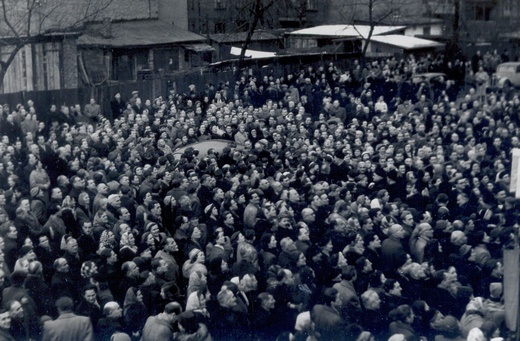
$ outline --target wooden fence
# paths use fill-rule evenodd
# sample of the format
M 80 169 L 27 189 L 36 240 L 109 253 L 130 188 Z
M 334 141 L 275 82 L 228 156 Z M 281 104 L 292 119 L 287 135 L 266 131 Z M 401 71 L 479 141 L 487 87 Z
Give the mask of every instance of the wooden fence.
M 83 107 L 93 98 L 102 106 L 103 110 L 110 110 L 110 102 L 116 93 L 121 93 L 123 100 L 127 100 L 135 90 L 139 91 L 139 95 L 143 100 L 148 99 L 152 100 L 160 96 L 167 97 L 170 89 L 176 89 L 179 93 L 187 92 L 189 84 L 195 84 L 199 90 L 204 89 L 204 85 L 210 82 L 217 84 L 222 81 L 229 81 L 233 79 L 232 71 L 213 73 L 196 71 L 179 74 L 166 76 L 158 78 L 106 85 L 95 87 L 41 91 L 26 91 L 14 93 L 0 94 L 0 104 L 9 104 L 11 108 L 15 108 L 17 104 L 26 104 L 28 100 L 33 100 L 38 111 L 44 111 L 48 110 L 52 104 L 56 104 L 58 108 L 62 105 L 69 106 L 79 104 Z
M 5 94 L 0 94 L 0 104 L 8 103 L 12 109 L 18 104 L 26 104 L 28 100 L 33 100 L 38 111 L 47 111 L 53 103 L 59 108 L 62 104 L 68 106 L 79 104 L 83 107 L 94 97 L 104 110 L 110 110 L 110 102 L 116 93 L 121 93 L 123 100 L 127 100 L 135 90 L 139 91 L 140 98 L 153 100 L 159 96 L 167 97 L 170 89 L 175 89 L 179 93 L 187 92 L 189 84 L 195 84 L 199 92 L 204 89 L 205 84 L 211 83 L 216 84 L 228 82 L 233 86 L 235 78 L 234 71 L 236 67 L 236 61 L 219 63 L 209 68 L 203 68 L 196 70 L 182 71 L 176 74 L 166 75 L 157 78 L 121 83 L 104 85 L 97 87 L 86 87 L 82 88 L 40 91 L 28 91 Z M 344 55 L 338 58 L 338 54 L 304 54 L 300 55 L 282 56 L 274 58 L 259 59 L 246 61 L 246 67 L 259 77 L 266 75 L 282 76 L 290 72 L 297 72 L 301 67 L 315 63 L 324 64 L 333 61 L 337 65 L 344 67 L 351 63 L 353 59 L 359 57 L 355 55 Z

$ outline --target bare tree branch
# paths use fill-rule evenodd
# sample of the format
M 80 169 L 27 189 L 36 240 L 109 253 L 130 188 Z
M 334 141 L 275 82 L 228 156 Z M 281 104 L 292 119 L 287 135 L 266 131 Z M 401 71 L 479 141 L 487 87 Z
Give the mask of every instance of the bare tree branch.
M 27 44 L 38 41 L 44 35 L 56 32 L 65 32 L 82 28 L 88 22 L 97 19 L 116 0 L 82 0 L 82 8 L 76 8 L 79 2 L 72 2 L 68 0 L 51 0 L 43 2 L 36 0 L 0 0 L 3 21 L 0 19 L 0 26 L 3 30 L 0 34 L 0 45 L 11 47 L 6 53 L 7 58 L 4 60 L 0 60 L 0 85 L 2 85 L 4 78 L 9 67 L 16 57 L 19 51 Z
M 14 35 L 17 37 L 19 37 L 19 33 L 11 23 L 7 16 L 7 9 L 6 2 L 5 0 L 1 0 L 2 2 L 2 7 L 3 17 L 6 24 Z

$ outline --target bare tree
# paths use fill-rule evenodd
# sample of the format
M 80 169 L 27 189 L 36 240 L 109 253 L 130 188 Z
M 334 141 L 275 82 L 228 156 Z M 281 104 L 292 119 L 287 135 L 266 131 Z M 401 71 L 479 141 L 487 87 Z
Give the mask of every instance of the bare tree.
M 243 8 L 246 12 L 249 18 L 249 25 L 246 37 L 241 47 L 241 51 L 238 63 L 238 67 L 237 69 L 236 76 L 239 77 L 242 68 L 244 64 L 245 54 L 248 47 L 252 40 L 253 35 L 259 23 L 264 20 L 264 16 L 269 9 L 280 0 L 256 0 L 252 1 L 246 1 L 245 5 Z
M 346 21 L 350 23 L 363 22 L 369 26 L 369 32 L 365 38 L 365 43 L 361 54 L 365 55 L 370 41 L 373 35 L 375 27 L 379 25 L 397 25 L 402 18 L 412 18 L 421 15 L 421 6 L 418 6 L 419 1 L 415 0 L 346 0 L 341 7 L 335 10 L 342 15 Z
M 84 0 L 80 1 L 70 0 L 0 0 L 0 49 L 7 51 L 6 58 L 0 59 L 0 85 L 3 85 L 3 81 L 7 71 L 17 54 L 24 46 L 42 40 L 46 35 L 80 31 L 87 22 L 99 19 L 108 8 L 114 0 Z

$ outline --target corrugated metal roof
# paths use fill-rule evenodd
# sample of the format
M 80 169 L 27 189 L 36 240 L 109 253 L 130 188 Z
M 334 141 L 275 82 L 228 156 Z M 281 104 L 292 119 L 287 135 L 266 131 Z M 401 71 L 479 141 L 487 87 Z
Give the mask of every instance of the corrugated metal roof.
M 327 37 L 368 37 L 370 29 L 370 25 L 322 25 L 318 26 L 294 31 L 288 34 L 291 35 L 320 36 Z M 394 32 L 405 29 L 405 26 L 375 26 L 372 35 L 378 35 L 387 33 Z
M 238 32 L 236 33 L 212 34 L 209 35 L 210 40 L 214 41 L 218 43 L 226 43 L 241 42 L 245 41 L 248 32 Z M 276 40 L 280 38 L 272 33 L 264 31 L 255 31 L 252 37 L 252 41 L 269 40 Z
M 406 50 L 439 47 L 444 46 L 444 44 L 435 41 L 429 40 L 408 36 L 394 34 L 394 35 L 371 36 L 371 41 L 382 43 L 394 46 L 399 47 Z
M 191 42 L 202 42 L 207 40 L 205 37 L 179 28 L 170 24 L 157 20 L 145 20 L 141 21 L 133 21 L 113 23 L 111 28 L 112 34 L 110 38 L 106 38 L 91 34 L 85 34 L 79 37 L 78 41 L 78 45 L 83 46 L 97 46 L 117 48 L 118 47 L 131 47 L 144 46 L 161 45 Z

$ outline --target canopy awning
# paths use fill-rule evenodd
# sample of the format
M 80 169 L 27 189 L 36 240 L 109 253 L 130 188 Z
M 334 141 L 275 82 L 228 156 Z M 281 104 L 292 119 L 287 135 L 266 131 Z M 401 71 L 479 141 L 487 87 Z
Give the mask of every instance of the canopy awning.
M 297 30 L 289 33 L 288 36 L 304 36 L 327 37 L 367 37 L 372 29 L 372 36 L 401 31 L 405 29 L 405 26 L 387 26 L 379 25 L 372 28 L 368 25 L 323 25 L 314 27 Z
M 371 41 L 398 47 L 405 50 L 409 50 L 441 47 L 445 45 L 435 41 L 408 36 L 400 35 L 383 35 L 381 36 L 372 36 Z
M 251 50 L 247 49 L 245 53 L 245 57 L 252 58 L 252 59 L 261 58 L 267 58 L 276 56 L 276 53 L 274 52 Z M 238 47 L 231 47 L 230 55 L 240 56 L 241 52 L 242 49 Z

